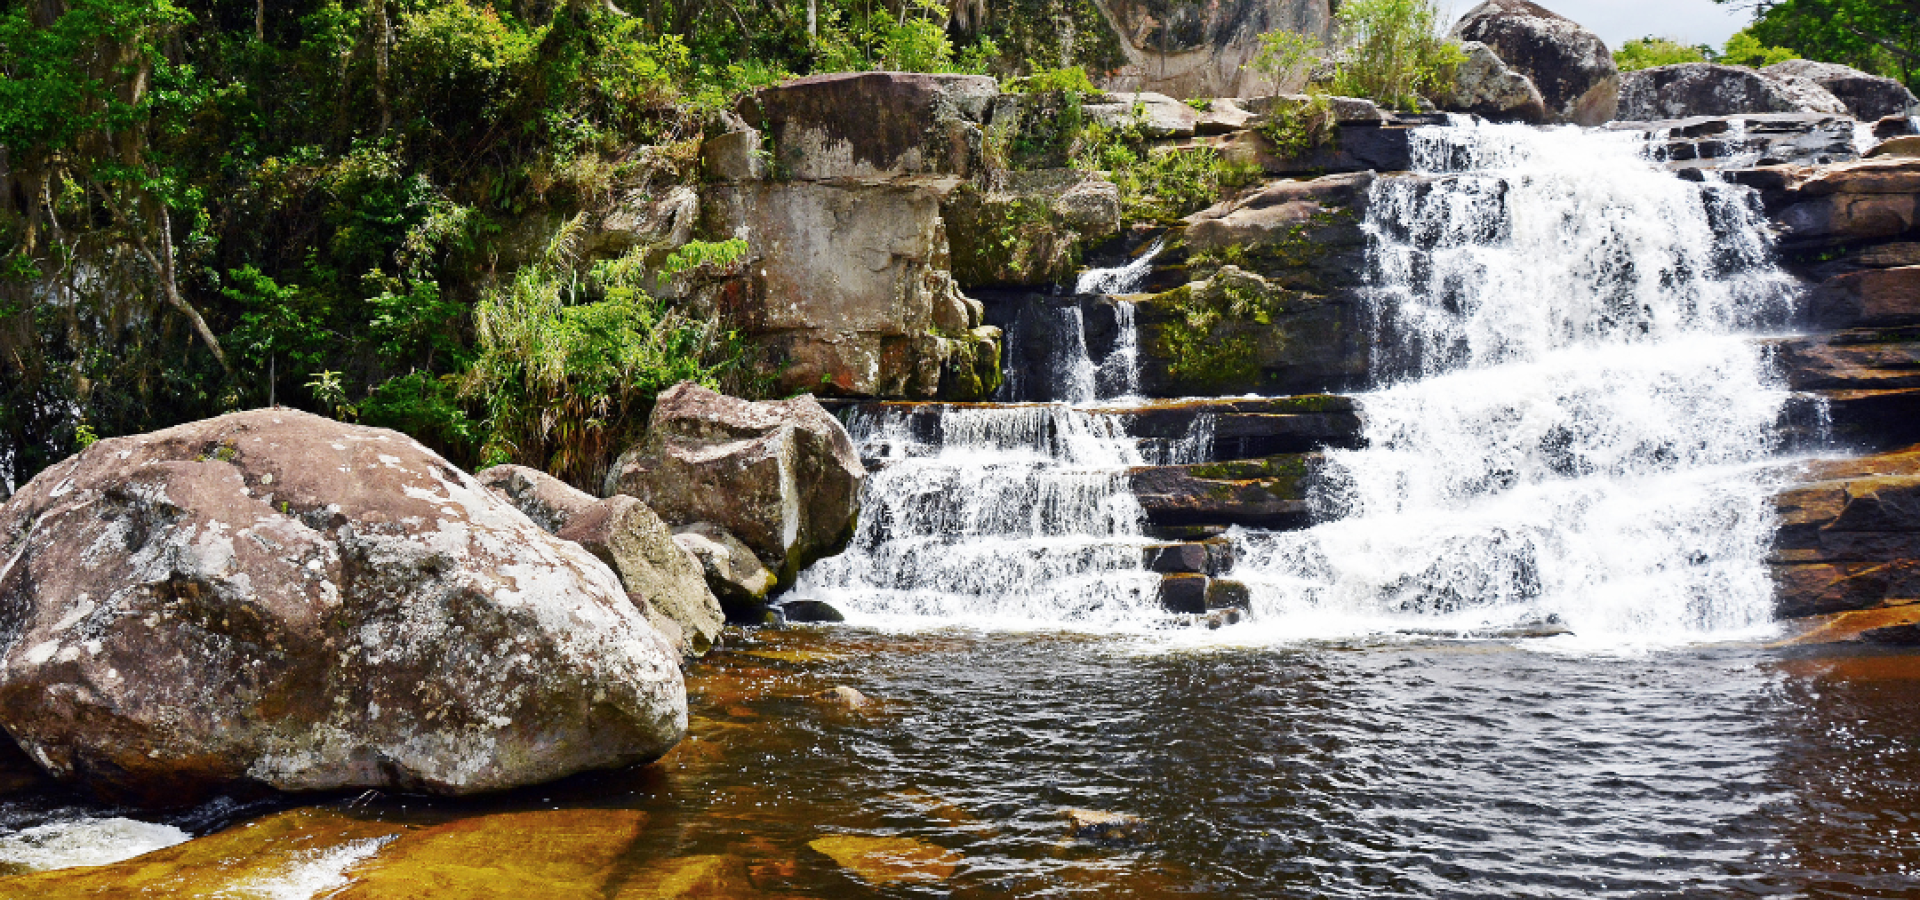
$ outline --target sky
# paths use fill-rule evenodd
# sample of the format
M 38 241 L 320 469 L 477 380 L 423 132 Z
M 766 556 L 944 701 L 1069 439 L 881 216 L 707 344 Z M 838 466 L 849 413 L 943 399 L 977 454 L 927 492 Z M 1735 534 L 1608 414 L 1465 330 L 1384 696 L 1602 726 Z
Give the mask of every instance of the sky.
M 1744 3 L 1721 5 L 1708 0 L 1533 0 L 1541 5 L 1586 27 L 1600 36 L 1611 48 L 1616 49 L 1626 40 L 1650 35 L 1680 39 L 1683 43 L 1721 45 L 1727 37 L 1750 23 L 1751 13 Z M 1450 0 L 1455 16 L 1463 15 L 1478 4 L 1480 0 Z M 1449 1 L 1442 0 L 1443 10 Z

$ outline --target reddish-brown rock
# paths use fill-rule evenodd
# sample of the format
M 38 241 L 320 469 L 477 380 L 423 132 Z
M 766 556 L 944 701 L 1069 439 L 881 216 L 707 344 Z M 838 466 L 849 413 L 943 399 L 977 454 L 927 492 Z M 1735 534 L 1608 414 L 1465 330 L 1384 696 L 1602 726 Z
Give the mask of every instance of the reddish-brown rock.
M 404 435 L 277 409 L 233 414 L 145 435 L 104 440 L 39 475 L 0 510 L 0 725 L 55 778 L 128 801 L 186 803 L 208 791 L 249 783 L 287 790 L 378 788 L 464 794 L 542 782 L 584 770 L 645 762 L 670 749 L 687 727 L 678 655 L 629 602 L 611 571 L 574 544 L 556 539 L 468 476 Z

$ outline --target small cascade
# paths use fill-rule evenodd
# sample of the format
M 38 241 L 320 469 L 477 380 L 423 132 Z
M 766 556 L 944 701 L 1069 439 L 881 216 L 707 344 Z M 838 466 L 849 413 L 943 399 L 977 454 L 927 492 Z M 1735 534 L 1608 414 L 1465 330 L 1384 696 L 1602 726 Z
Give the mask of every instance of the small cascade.
M 942 408 L 929 420 L 916 421 L 919 409 L 883 407 L 852 414 L 849 430 L 866 457 L 876 458 L 853 543 L 844 554 L 815 564 L 802 575 L 795 595 L 826 600 L 859 617 L 912 617 L 975 622 L 1066 624 L 1095 627 L 1144 622 L 1158 616 L 1157 577 L 1143 569 L 1143 514 L 1129 486 L 1127 468 L 1144 462 L 1139 448 L 1124 435 L 1125 418 L 1059 405 Z
M 1381 348 L 1374 366 L 1382 388 L 1362 398 L 1367 449 L 1332 452 L 1318 501 L 1324 524 L 1295 533 L 1241 533 L 1235 575 L 1254 586 L 1254 617 L 1267 628 L 1297 634 L 1559 622 L 1579 633 L 1630 641 L 1682 640 L 1759 625 L 1770 619 L 1770 582 L 1763 563 L 1774 521 L 1758 468 L 1776 451 L 1775 427 L 1788 397 L 1747 333 L 1787 322 L 1795 298 L 1790 282 L 1772 266 L 1762 216 L 1748 191 L 1722 184 L 1692 184 L 1655 170 L 1631 135 L 1482 125 L 1422 130 L 1417 137 L 1417 177 L 1382 179 L 1370 204 L 1373 316 Z
M 1042 397 L 1060 402 L 965 406 L 890 404 L 853 409 L 846 424 L 871 471 L 855 536 L 847 552 L 808 568 L 794 588 L 795 596 L 827 600 L 860 620 L 958 621 L 1003 626 L 1135 627 L 1165 619 L 1159 600 L 1160 577 L 1144 568 L 1145 517 L 1132 492 L 1129 469 L 1136 466 L 1185 464 L 1207 460 L 1214 439 L 1214 417 L 1197 414 L 1183 436 L 1136 438 L 1128 434 L 1129 416 L 1093 404 L 1133 398 L 1138 392 L 1139 346 L 1132 303 L 1104 298 L 1115 316 L 1111 348 L 1096 362 L 1090 351 L 1082 304 L 1031 303 L 1023 309 L 1009 344 L 1024 345 L 1038 337 L 1045 350 L 1045 384 L 1015 382 L 1029 370 L 1008 361 L 1009 400 Z M 1145 278 L 1160 244 L 1125 266 L 1083 274 L 1080 290 L 1128 290 Z
M 1152 272 L 1155 260 L 1164 248 L 1165 239 L 1158 239 L 1143 252 L 1126 264 L 1116 267 L 1086 270 L 1077 277 L 1074 293 L 1084 295 L 1121 295 L 1135 292 L 1141 287 Z

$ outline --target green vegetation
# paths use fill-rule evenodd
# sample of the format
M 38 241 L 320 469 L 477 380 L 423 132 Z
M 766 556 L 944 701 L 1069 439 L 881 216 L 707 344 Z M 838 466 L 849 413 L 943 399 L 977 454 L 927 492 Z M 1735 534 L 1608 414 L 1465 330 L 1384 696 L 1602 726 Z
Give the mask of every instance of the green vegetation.
M 1330 48 L 1309 37 L 1282 31 L 1262 35 L 1262 48 L 1251 66 L 1269 76 L 1283 92 L 1305 90 L 1368 99 L 1390 109 L 1415 110 L 1423 99 L 1451 82 L 1455 68 L 1465 59 L 1457 43 L 1443 36 L 1441 16 L 1434 0 L 1349 0 L 1338 5 L 1335 15 L 1335 43 Z M 1332 61 L 1332 79 L 1311 84 L 1309 78 L 1323 59 Z
M 1910 88 L 1920 88 L 1920 3 L 1913 0 L 1771 0 L 1756 6 L 1743 0 L 1715 0 L 1755 8 L 1755 22 L 1739 36 L 1751 37 L 1754 46 L 1784 49 L 1805 58 L 1839 63 L 1904 82 Z M 1743 39 L 1737 47 L 1731 40 L 1725 55 L 1742 64 L 1750 64 L 1749 48 Z
M 1686 45 L 1669 38 L 1648 37 L 1627 41 L 1615 54 L 1615 59 L 1621 71 L 1633 71 L 1660 66 L 1685 63 L 1710 62 L 1759 68 L 1799 57 L 1794 51 L 1785 48 L 1765 46 L 1747 29 L 1732 35 L 1719 53 L 1708 45 Z
M 1666 65 L 1709 61 L 1711 47 L 1686 45 L 1672 39 L 1649 36 L 1628 41 L 1613 54 L 1620 71 L 1634 71 Z
M 1001 56 L 987 35 L 957 45 L 947 36 L 945 7 L 926 0 L 886 3 L 816 0 L 813 34 L 806 0 L 752 0 L 746 3 L 485 0 L 0 0 L 0 483 L 21 481 L 90 440 L 275 402 L 407 431 L 464 465 L 510 457 L 580 477 L 602 445 L 644 411 L 653 387 L 693 371 L 717 379 L 732 351 L 725 334 L 660 287 L 676 268 L 698 269 L 717 242 L 609 258 L 605 249 L 555 263 L 541 245 L 558 223 L 594 218 L 618 203 L 646 203 L 697 179 L 698 139 L 741 91 L 807 71 L 868 67 L 981 71 Z M 579 408 L 553 412 L 553 429 L 529 429 L 520 418 L 561 388 L 549 365 L 560 358 L 593 364 L 566 382 Z M 500 400 L 475 385 L 511 383 L 521 392 Z

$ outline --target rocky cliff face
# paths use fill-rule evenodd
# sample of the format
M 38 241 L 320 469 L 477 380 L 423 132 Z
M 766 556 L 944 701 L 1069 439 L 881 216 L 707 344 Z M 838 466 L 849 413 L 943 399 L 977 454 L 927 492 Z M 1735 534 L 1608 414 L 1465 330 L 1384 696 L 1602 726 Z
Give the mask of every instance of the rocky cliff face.
M 1246 68 L 1260 50 L 1259 35 L 1280 29 L 1327 38 L 1332 26 L 1330 0 L 1230 0 L 1203 4 L 1186 0 L 1092 0 L 1101 14 L 1102 24 L 1117 36 L 1126 64 L 1102 75 L 1101 86 L 1114 91 L 1150 91 L 1180 98 L 1205 97 L 1249 97 L 1272 92 L 1274 84 Z

